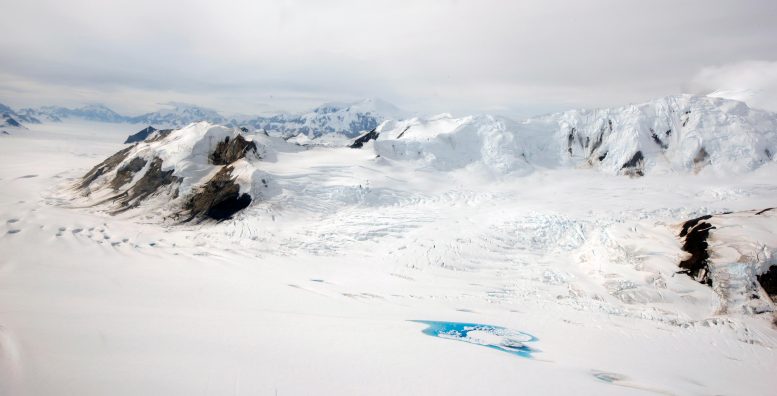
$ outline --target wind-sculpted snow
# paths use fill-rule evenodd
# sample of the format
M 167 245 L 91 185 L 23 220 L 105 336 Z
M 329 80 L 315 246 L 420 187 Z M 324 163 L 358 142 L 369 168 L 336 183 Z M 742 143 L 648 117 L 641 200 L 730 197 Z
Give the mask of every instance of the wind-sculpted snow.
M 777 114 L 751 109 L 741 102 L 716 98 L 682 95 L 668 97 L 641 104 L 610 109 L 576 110 L 530 119 L 520 123 L 491 116 L 477 116 L 454 118 L 448 115 L 383 123 L 377 130 L 380 136 L 373 145 L 377 154 L 387 159 L 417 161 L 421 166 L 437 170 L 450 170 L 468 167 L 481 167 L 498 174 L 523 174 L 539 168 L 594 168 L 606 173 L 641 177 L 648 173 L 697 173 L 711 170 L 716 173 L 740 173 L 752 170 L 772 161 L 777 150 Z

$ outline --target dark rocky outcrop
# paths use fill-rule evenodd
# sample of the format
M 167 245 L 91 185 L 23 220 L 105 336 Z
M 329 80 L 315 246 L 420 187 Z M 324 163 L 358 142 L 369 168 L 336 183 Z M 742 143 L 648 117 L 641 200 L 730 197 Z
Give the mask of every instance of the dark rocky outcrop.
M 651 133 L 651 137 L 656 144 L 664 150 L 668 148 L 668 145 L 664 142 L 661 139 L 651 127 L 650 131 Z M 671 130 L 667 132 L 671 133 Z
M 680 118 L 682 123 L 682 127 L 686 127 L 690 119 L 690 116 L 691 112 L 689 109 L 687 112 L 686 110 Z
M 705 148 L 701 147 L 693 159 L 693 164 L 694 172 L 700 172 L 705 166 L 709 164 L 709 155 Z
M 81 180 L 78 186 L 81 189 L 87 188 L 92 182 L 102 175 L 108 173 L 119 165 L 126 158 L 130 151 L 135 146 L 130 146 L 117 152 L 102 162 L 91 169 Z
M 698 217 L 685 222 L 682 226 L 679 237 L 684 239 L 682 249 L 691 255 L 686 259 L 681 261 L 678 266 L 683 269 L 677 273 L 684 273 L 700 283 L 712 286 L 712 279 L 709 267 L 710 254 L 708 241 L 711 231 L 717 229 L 708 220 L 720 216 L 731 214 L 733 212 L 725 212 L 715 215 L 707 215 Z M 756 276 L 757 283 L 761 286 L 771 299 L 777 302 L 777 265 L 773 265 L 764 273 Z M 767 208 L 753 213 L 757 216 L 767 212 L 775 208 Z M 752 287 L 750 298 L 759 299 L 758 293 L 754 293 Z
M 158 130 L 150 125 L 134 134 L 128 136 L 124 143 L 127 144 L 139 142 L 143 141 L 154 132 Z
M 603 143 L 604 132 L 600 131 L 591 148 L 590 153 L 592 155 L 594 155 Z
M 128 190 L 124 193 L 109 200 L 118 200 L 122 208 L 116 212 L 121 212 L 136 206 L 141 202 L 153 194 L 159 192 L 162 187 L 179 184 L 181 180 L 179 177 L 173 176 L 174 171 L 173 169 L 162 171 L 162 165 L 163 161 L 156 156 L 151 162 L 148 169 L 138 181 Z M 177 197 L 177 188 L 171 192 L 173 198 Z
M 188 199 L 184 206 L 185 213 L 186 217 L 183 222 L 191 221 L 196 218 L 208 218 L 219 221 L 226 220 L 230 218 L 239 211 L 248 207 L 252 200 L 251 195 L 244 193 L 240 195 L 239 188 L 231 174 L 234 169 L 230 166 L 225 166 L 212 178 Z
M 709 236 L 709 232 L 716 228 L 704 220 L 710 220 L 711 215 L 705 215 L 685 222 L 679 235 L 681 238 L 685 238 L 682 249 L 692 255 L 688 258 L 682 261 L 678 264 L 682 270 L 678 273 L 684 273 L 688 275 L 698 282 L 711 286 L 712 282 L 709 272 L 708 261 L 710 257 L 707 250 L 708 246 L 707 240 Z
M 128 163 L 118 169 L 116 175 L 112 181 L 111 179 L 111 186 L 114 190 L 118 190 L 122 186 L 131 181 L 136 173 L 143 169 L 147 162 L 146 160 L 140 157 L 135 157 Z
M 702 147 L 697 153 L 693 160 L 694 164 L 700 164 L 704 162 L 708 159 L 709 155 L 704 147 Z
M 160 145 L 175 144 L 175 140 L 171 140 L 175 130 L 156 130 L 148 127 L 144 132 L 149 133 L 142 142 L 135 143 L 112 155 L 90 170 L 73 188 L 82 190 L 85 197 L 94 199 L 89 202 L 93 205 L 107 205 L 110 213 L 117 214 L 136 208 L 152 197 L 160 197 L 152 203 L 156 207 L 162 205 L 167 213 L 179 220 L 189 221 L 196 218 L 203 219 L 225 220 L 249 206 L 253 199 L 251 195 L 240 192 L 240 187 L 233 176 L 235 161 L 245 158 L 249 160 L 259 159 L 257 144 L 238 134 L 229 134 L 213 144 L 207 156 L 207 163 L 198 163 L 204 169 L 212 169 L 215 174 L 206 183 L 197 185 L 185 196 L 181 197 L 179 188 L 184 178 L 175 175 L 175 163 L 163 162 L 162 155 L 149 154 L 156 152 Z M 262 182 L 266 188 L 269 184 L 262 178 Z M 246 157 L 250 151 L 254 153 L 252 157 Z
M 163 140 L 175 130 L 171 129 L 162 129 L 164 130 L 159 130 L 147 137 L 145 141 L 149 143 L 155 142 Z
M 637 151 L 630 160 L 623 164 L 621 168 L 621 172 L 626 175 L 634 177 L 640 176 L 644 176 L 643 166 L 644 162 L 644 157 L 641 151 Z
M 372 130 L 363 134 L 354 140 L 354 142 L 348 147 L 353 148 L 362 148 L 364 144 L 371 140 L 377 140 L 380 134 L 375 130 L 377 129 L 372 129 Z
M 757 280 L 760 285 L 769 297 L 777 304 L 777 264 L 769 268 L 765 273 L 757 276 Z
M 257 147 L 254 142 L 245 140 L 241 135 L 237 135 L 233 140 L 227 137 L 222 141 L 219 142 L 214 150 L 210 155 L 209 158 L 212 164 L 217 165 L 227 165 L 232 163 L 237 160 L 245 157 L 246 153 L 250 152 L 257 153 Z
M 572 146 L 574 142 L 575 138 L 576 128 L 573 127 L 569 132 L 567 138 L 567 150 L 570 156 L 571 156 L 573 152 L 572 150 Z

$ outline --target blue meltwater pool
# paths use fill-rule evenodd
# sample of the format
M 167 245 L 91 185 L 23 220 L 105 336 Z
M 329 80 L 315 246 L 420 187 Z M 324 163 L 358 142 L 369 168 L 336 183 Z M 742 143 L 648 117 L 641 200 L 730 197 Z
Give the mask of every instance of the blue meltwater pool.
M 532 353 L 539 352 L 539 350 L 529 347 L 524 343 L 537 342 L 538 338 L 530 334 L 524 332 L 502 327 L 482 324 L 436 321 L 414 320 L 411 322 L 421 323 L 428 326 L 422 333 L 432 336 L 466 342 L 487 347 L 509 353 L 526 358 L 532 358 Z

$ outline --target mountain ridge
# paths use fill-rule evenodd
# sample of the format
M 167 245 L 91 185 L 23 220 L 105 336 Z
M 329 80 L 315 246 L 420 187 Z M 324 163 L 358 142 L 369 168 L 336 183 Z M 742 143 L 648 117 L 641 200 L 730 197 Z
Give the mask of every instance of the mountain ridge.
M 377 98 L 371 98 L 353 102 L 331 102 L 325 103 L 305 112 L 294 113 L 282 112 L 270 115 L 250 115 L 238 117 L 227 117 L 215 110 L 192 104 L 177 102 L 164 103 L 165 108 L 135 116 L 121 115 L 104 105 L 96 104 L 73 108 L 54 106 L 43 106 L 35 108 L 25 108 L 13 113 L 21 116 L 53 122 L 59 122 L 73 118 L 102 122 L 144 124 L 160 128 L 179 128 L 195 122 L 203 121 L 230 126 L 247 126 L 257 129 L 275 132 L 286 138 L 302 134 L 314 138 L 329 133 L 338 133 L 351 137 L 374 128 L 381 122 L 387 119 L 403 118 L 406 113 L 394 105 Z

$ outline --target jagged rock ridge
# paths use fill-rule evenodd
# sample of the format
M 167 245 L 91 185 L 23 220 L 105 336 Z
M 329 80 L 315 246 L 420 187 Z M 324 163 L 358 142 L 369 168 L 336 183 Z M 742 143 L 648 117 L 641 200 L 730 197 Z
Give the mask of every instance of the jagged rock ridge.
M 219 221 L 231 218 L 236 213 L 246 208 L 253 200 L 261 198 L 263 190 L 267 190 L 269 177 L 257 169 L 257 164 L 267 152 L 267 145 L 243 136 L 241 130 L 200 122 L 175 130 L 152 130 L 143 140 L 121 150 L 94 167 L 74 186 L 78 196 L 73 200 L 104 207 L 111 213 L 118 214 L 143 206 L 152 211 L 159 211 L 165 218 L 183 222 L 210 219 Z M 266 139 L 263 143 L 269 143 L 269 137 L 260 134 L 259 139 Z

